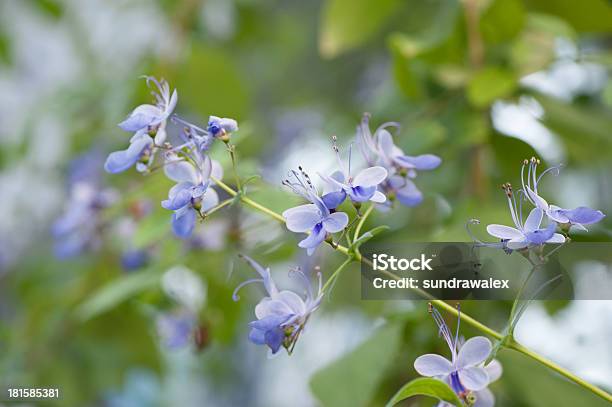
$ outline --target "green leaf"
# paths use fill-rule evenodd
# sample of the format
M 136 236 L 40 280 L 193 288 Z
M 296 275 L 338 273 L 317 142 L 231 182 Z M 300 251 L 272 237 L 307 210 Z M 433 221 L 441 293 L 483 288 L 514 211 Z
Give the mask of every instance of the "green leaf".
M 606 0 L 581 0 L 579 3 L 573 0 L 557 0 L 553 1 L 547 0 L 525 0 L 525 3 L 529 9 L 543 13 L 552 14 L 562 18 L 568 22 L 577 30 L 582 32 L 599 33 L 608 33 L 612 28 L 612 6 L 610 2 Z
M 389 229 L 389 226 L 385 225 L 381 225 L 381 226 L 376 227 L 364 233 L 355 241 L 353 243 L 351 246 L 352 251 L 353 250 L 358 250 L 361 245 L 365 243 L 378 234 L 384 231 Z
M 94 293 L 92 297 L 77 308 L 75 312 L 77 316 L 81 321 L 85 321 L 106 312 L 140 292 L 158 285 L 160 277 L 157 273 L 145 270 L 139 272 L 121 277 L 107 284 Z
M 452 404 L 456 406 L 462 406 L 464 405 L 458 397 L 447 384 L 440 380 L 432 378 L 417 378 L 404 385 L 393 397 L 387 404 L 387 407 L 392 407 L 397 403 L 412 396 L 421 395 L 432 397 Z
M 487 67 L 480 71 L 471 79 L 467 89 L 467 95 L 469 100 L 475 107 L 482 108 L 489 106 L 494 100 L 508 96 L 516 89 L 517 83 L 516 79 L 512 73 L 501 68 L 495 67 Z
M 368 0 L 327 0 L 322 9 L 321 24 L 319 34 L 319 51 L 323 57 L 332 58 L 342 53 L 359 46 L 376 34 L 386 21 L 403 3 L 398 0 L 381 0 L 376 2 Z
M 513 39 L 522 31 L 525 21 L 525 10 L 523 4 L 520 0 L 495 0 L 484 12 L 480 20 L 480 28 L 483 37 L 487 43 L 492 44 L 501 43 Z
M 354 350 L 314 374 L 310 383 L 313 394 L 318 398 L 322 405 L 338 407 L 354 407 L 368 405 L 387 369 L 394 361 L 400 344 L 402 324 L 394 323 L 385 325 Z

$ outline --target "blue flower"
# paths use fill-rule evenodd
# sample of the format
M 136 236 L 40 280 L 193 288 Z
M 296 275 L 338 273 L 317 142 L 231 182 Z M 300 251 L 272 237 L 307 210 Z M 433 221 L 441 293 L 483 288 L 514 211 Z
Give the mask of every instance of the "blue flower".
M 585 206 L 581 206 L 573 209 L 565 209 L 555 205 L 550 204 L 538 194 L 538 185 L 544 175 L 550 172 L 554 174 L 558 174 L 561 166 L 549 167 L 537 177 L 537 167 L 541 162 L 533 156 L 530 160 L 524 160 L 521 170 L 521 175 L 522 187 L 525 192 L 526 198 L 535 206 L 540 209 L 553 221 L 569 227 L 573 226 L 586 231 L 585 225 L 597 223 L 602 220 L 605 216 L 600 210 L 595 210 Z M 528 166 L 528 170 L 525 179 L 525 167 Z
M 290 188 L 297 194 L 312 202 L 309 204 L 301 205 L 284 211 L 282 215 L 286 222 L 286 226 L 290 231 L 298 233 L 309 233 L 308 237 L 298 243 L 299 247 L 307 249 L 308 255 L 312 255 L 318 246 L 327 238 L 328 234 L 342 231 L 348 224 L 348 215 L 343 212 L 331 212 L 312 183 L 309 176 L 299 166 L 299 172 L 294 170 L 290 171 L 290 178 L 283 181 L 283 185 Z
M 189 345 L 192 341 L 193 335 L 197 322 L 195 317 L 191 312 L 179 311 L 172 313 L 163 313 L 158 315 L 156 323 L 157 325 L 157 331 L 163 345 L 167 348 L 171 350 L 182 348 Z
M 285 290 L 279 291 L 272 279 L 269 268 L 264 268 L 249 257 L 243 256 L 249 265 L 258 272 L 261 278 L 248 280 L 240 284 L 235 290 L 233 296 L 236 302 L 239 298 L 236 293 L 245 285 L 255 282 L 262 282 L 268 295 L 261 299 L 255 308 L 255 314 L 257 319 L 249 324 L 250 328 L 249 340 L 258 345 L 268 345 L 272 354 L 276 354 L 282 346 L 291 354 L 298 338 L 311 314 L 319 307 L 322 297 L 321 287 L 322 283 L 321 274 L 318 274 L 319 282 L 319 291 L 315 294 L 311 282 L 305 274 L 297 268 L 293 273 L 300 278 L 304 286 L 305 292 L 305 299 L 292 291 Z
M 208 156 L 204 156 L 198 168 L 191 163 L 178 158 L 175 154 L 171 153 L 166 156 L 165 175 L 178 183 L 170 189 L 168 199 L 161 202 L 163 208 L 174 211 L 172 218 L 172 229 L 176 236 L 186 238 L 191 235 L 195 226 L 197 215 L 201 216 L 220 202 L 215 190 L 210 187 L 210 177 L 211 173 L 221 178 L 220 174 L 216 174 L 212 172 L 220 172 L 220 165 L 214 164 Z
M 126 271 L 133 271 L 138 269 L 144 266 L 148 263 L 149 259 L 149 254 L 147 250 L 141 249 L 131 249 L 124 252 L 121 257 L 121 264 L 122 268 Z
M 540 245 L 546 243 L 561 243 L 565 242 L 565 237 L 559 233 L 555 233 L 556 223 L 550 220 L 546 228 L 540 228 L 544 214 L 544 211 L 540 208 L 533 208 L 523 224 L 522 205 L 522 197 L 518 209 L 511 185 L 508 183 L 503 186 L 506 194 L 512 218 L 516 227 L 504 226 L 506 225 L 492 224 L 487 226 L 487 232 L 491 235 L 500 239 L 505 243 L 508 249 L 515 250 L 520 250 L 532 245 Z
M 326 194 L 324 194 L 323 199 L 329 209 L 334 209 L 341 204 L 344 199 L 348 196 L 352 202 L 359 203 L 365 202 L 369 200 L 374 202 L 381 203 L 386 201 L 385 195 L 378 190 L 378 185 L 386 180 L 388 173 L 386 169 L 380 166 L 375 166 L 369 167 L 361 171 L 354 178 L 351 174 L 351 151 L 349 150 L 348 166 L 345 166 L 339 155 L 339 150 L 336 144 L 336 138 L 334 135 L 333 140 L 333 148 L 336 155 L 340 170 L 335 172 L 330 176 L 320 175 L 323 180 L 327 183 Z
M 423 196 L 412 180 L 417 177 L 417 171 L 433 170 L 441 164 L 440 157 L 430 154 L 415 156 L 408 156 L 398 147 L 394 144 L 392 135 L 386 128 L 393 127 L 399 128 L 399 124 L 394 122 L 385 123 L 378 127 L 372 136 L 369 126 L 369 115 L 365 113 L 357 130 L 357 137 L 362 154 L 369 165 L 381 165 L 388 171 L 389 175 L 386 182 L 382 184 L 380 189 L 388 195 L 390 200 L 396 199 L 402 204 L 408 206 L 416 206 L 422 202 Z
M 222 118 L 215 116 L 210 116 L 208 123 L 207 130 L 213 137 L 217 138 L 221 138 L 225 136 L 228 136 L 232 133 L 238 130 L 238 126 L 236 120 L 228 118 Z
M 446 382 L 459 397 L 471 406 L 480 407 L 492 407 L 494 403 L 494 396 L 486 387 L 501 376 L 501 365 L 495 360 L 484 367 L 485 361 L 491 353 L 492 345 L 488 339 L 482 336 L 473 337 L 461 345 L 459 335 L 460 317 L 457 324 L 457 332 L 453 336 L 442 317 L 436 309 L 431 306 L 430 311 L 439 329 L 439 333 L 445 340 L 451 352 L 451 361 L 438 354 L 428 354 L 418 357 L 414 363 L 415 370 L 420 374 L 427 377 L 434 377 Z M 439 407 L 448 407 L 448 403 L 438 403 Z
M 153 161 L 153 157 L 155 152 L 153 139 L 146 132 L 138 132 L 131 138 L 129 147 L 125 150 L 117 151 L 110 154 L 105 162 L 104 169 L 110 173 L 119 173 L 124 171 L 136 164 L 136 167 L 139 172 L 144 172 L 149 168 Z
M 176 106 L 178 98 L 176 89 L 170 95 L 170 89 L 168 83 L 164 80 L 159 81 L 153 77 L 147 76 L 146 80 L 148 87 L 153 83 L 157 89 L 152 91 L 152 94 L 155 98 L 155 104 L 143 104 L 136 107 L 124 121 L 119 123 L 119 127 L 128 132 L 149 132 L 156 131 L 160 128 L 163 130 L 164 136 L 155 141 L 160 144 L 165 140 L 165 125 L 166 121 L 173 111 Z
M 100 243 L 99 232 L 101 225 L 99 215 L 101 210 L 107 207 L 115 201 L 116 197 L 115 191 L 108 189 L 100 189 L 97 185 L 86 182 L 78 182 L 71 186 L 69 199 L 64 212 L 52 225 L 51 232 L 55 240 L 54 245 L 54 250 L 56 257 L 63 259 L 75 256 L 88 249 L 97 247 Z

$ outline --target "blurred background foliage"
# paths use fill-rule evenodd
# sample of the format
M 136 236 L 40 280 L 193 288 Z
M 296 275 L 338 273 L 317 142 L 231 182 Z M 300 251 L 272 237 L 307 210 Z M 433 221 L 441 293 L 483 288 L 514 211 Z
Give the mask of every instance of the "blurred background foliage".
M 237 0 L 62 0 L 3 1 L 0 5 L 0 214 L 0 385 L 61 388 L 63 399 L 47 405 L 159 406 L 163 405 L 346 406 L 383 405 L 402 384 L 414 377 L 413 359 L 424 352 L 446 352 L 423 303 L 360 301 L 358 267 L 349 268 L 311 321 L 294 354 L 267 360 L 264 350 L 246 342 L 247 324 L 261 293 L 252 287 L 238 303 L 231 300 L 233 287 L 253 273 L 236 259 L 241 251 L 272 267 L 280 285 L 291 285 L 285 274 L 295 264 L 310 269 L 319 265 L 326 277 L 343 259 L 326 247 L 310 259 L 297 249 L 295 237 L 270 220 L 243 207 L 231 206 L 198 226 L 198 241 L 182 242 L 171 236 L 168 212 L 158 205 L 172 184 L 159 174 L 143 178 L 132 171 L 102 181 L 120 193 L 121 199 L 101 213 L 100 240 L 95 248 L 68 260 L 54 259 L 49 228 L 67 200 L 65 184 L 72 158 L 92 150 L 104 155 L 125 145 L 128 137 L 115 126 L 132 107 L 150 99 L 140 75 L 149 74 L 166 78 L 179 92 L 178 114 L 202 124 L 210 114 L 237 118 L 241 129 L 235 137 L 241 176 L 261 175 L 247 186 L 251 197 L 279 212 L 297 202 L 278 183 L 288 170 L 300 164 L 312 173 L 334 168 L 329 139 L 334 134 L 347 146 L 364 111 L 371 113 L 374 125 L 395 120 L 403 125 L 396 141 L 408 154 L 435 153 L 444 159 L 441 168 L 417 179 L 426 201 L 419 207 L 375 214 L 367 223 L 391 225 L 382 240 L 467 241 L 464 223 L 474 217 L 485 223 L 510 221 L 499 183 L 518 181 L 521 160 L 536 154 L 548 165 L 566 164 L 561 176 L 546 180 L 546 194 L 569 207 L 584 204 L 611 213 L 612 101 L 612 6 L 607 0 L 424 0 L 325 0 L 321 1 Z M 540 302 L 527 316 L 518 338 L 590 380 L 611 389 L 609 305 Z M 500 352 L 505 374 L 492 387 L 501 406 L 598 406 L 604 403 L 517 353 Z M 161 274 L 175 264 L 184 264 L 198 274 L 207 286 L 207 299 L 198 320 L 206 340 L 197 347 L 169 351 L 160 342 L 154 318 L 174 306 L 161 290 Z M 502 329 L 510 304 L 466 302 L 463 309 L 496 329 Z M 149 261 L 137 270 L 126 271 L 121 262 L 126 250 L 142 250 Z M 610 241 L 609 217 L 585 235 L 574 235 L 574 240 Z M 219 145 L 212 152 L 230 174 L 230 162 Z M 410 399 L 404 405 L 434 405 L 430 400 Z M 478 334 L 466 326 L 462 332 L 466 337 Z M 128 234 L 119 225 L 128 222 Z

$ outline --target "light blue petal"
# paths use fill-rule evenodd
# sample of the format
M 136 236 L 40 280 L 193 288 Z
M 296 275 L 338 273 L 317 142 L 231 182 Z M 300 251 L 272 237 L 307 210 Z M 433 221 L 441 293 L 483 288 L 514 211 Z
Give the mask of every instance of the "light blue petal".
M 469 339 L 462 345 L 458 353 L 457 364 L 458 368 L 463 368 L 478 365 L 486 360 L 492 349 L 492 345 L 489 339 L 482 336 L 478 336 Z
M 571 223 L 582 224 L 591 224 L 596 223 L 600 221 L 606 216 L 599 210 L 595 210 L 585 206 L 581 206 L 571 210 L 560 210 L 560 212 L 568 218 Z
M 348 215 L 343 212 L 336 212 L 331 214 L 323 220 L 323 225 L 325 230 L 330 233 L 336 233 L 341 231 L 347 226 L 349 219 Z
M 161 202 L 161 206 L 166 209 L 171 210 L 177 210 L 189 204 L 190 204 L 192 196 L 190 189 L 182 189 L 176 193 L 175 193 L 173 197 L 168 199 Z
M 311 252 L 319 246 L 324 240 L 326 236 L 326 230 L 323 228 L 322 223 L 318 223 L 313 229 L 310 235 L 306 238 L 298 243 L 299 247 L 308 249 L 312 249 Z
M 544 243 L 550 239 L 555 233 L 556 227 L 556 222 L 550 222 L 546 228 L 533 231 L 529 232 L 525 232 L 525 241 L 531 244 L 538 245 Z
M 343 189 L 335 192 L 330 192 L 326 194 L 321 197 L 326 207 L 331 210 L 336 208 L 341 205 L 346 198 L 346 194 Z
M 364 187 L 360 186 L 352 187 L 345 189 L 352 201 L 357 202 L 365 202 L 371 199 L 374 195 L 378 187 L 374 186 Z
M 195 210 L 191 209 L 186 211 L 181 217 L 176 212 L 172 216 L 172 228 L 175 235 L 181 238 L 188 238 L 192 233 L 195 226 L 196 220 L 196 214 Z
M 284 212 L 283 216 L 285 219 L 287 228 L 291 231 L 298 233 L 305 232 L 312 229 L 315 225 L 321 221 L 321 215 L 318 209 L 313 205 L 302 205 L 302 206 L 290 209 Z
M 487 387 L 489 383 L 489 377 L 484 368 L 476 367 L 472 366 L 458 371 L 459 378 L 462 384 L 466 389 L 474 391 L 478 391 L 483 389 Z
M 398 156 L 394 159 L 397 164 L 403 166 L 403 167 L 414 168 L 418 170 L 432 170 L 438 167 L 441 163 L 441 158 L 435 155 L 429 154 L 414 156 Z
M 144 150 L 151 145 L 152 141 L 147 135 L 144 135 L 134 140 L 126 150 L 118 151 L 111 153 L 106 160 L 104 167 L 107 172 L 112 173 L 118 173 L 127 170 L 139 160 Z
M 413 182 L 407 179 L 404 179 L 404 185 L 396 190 L 396 199 L 402 204 L 409 207 L 413 207 L 419 205 L 423 200 L 423 195 Z
M 451 373 L 453 369 L 452 363 L 444 357 L 437 354 L 427 354 L 419 357 L 415 360 L 414 365 L 415 370 L 422 376 L 430 377 L 447 375 Z

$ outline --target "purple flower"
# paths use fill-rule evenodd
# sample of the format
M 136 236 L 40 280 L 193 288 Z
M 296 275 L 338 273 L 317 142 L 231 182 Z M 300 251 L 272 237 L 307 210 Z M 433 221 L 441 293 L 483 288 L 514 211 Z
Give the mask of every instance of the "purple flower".
M 298 233 L 309 233 L 308 237 L 298 243 L 299 247 L 307 249 L 308 255 L 312 255 L 318 246 L 327 238 L 328 234 L 342 231 L 348 224 L 348 215 L 343 212 L 332 212 L 325 203 L 312 183 L 309 176 L 299 166 L 299 171 L 292 170 L 288 179 L 284 180 L 282 184 L 292 189 L 297 194 L 312 202 L 309 204 L 301 205 L 284 211 L 282 215 L 286 222 L 286 226 L 290 231 Z
M 507 198 L 512 218 L 516 228 L 508 226 L 496 224 L 487 225 L 487 232 L 491 235 L 500 239 L 505 243 L 508 249 L 515 250 L 523 249 L 531 245 L 540 245 L 546 243 L 565 243 L 565 237 L 559 233 L 555 233 L 556 223 L 551 220 L 546 228 L 540 228 L 544 213 L 541 208 L 533 208 L 523 224 L 522 205 L 522 198 L 518 207 L 510 184 L 507 183 L 503 185 Z
M 381 190 L 387 194 L 390 199 L 396 199 L 402 204 L 408 206 L 416 206 L 422 202 L 423 196 L 412 180 L 417 177 L 417 171 L 432 170 L 438 167 L 441 163 L 440 157 L 430 154 L 415 156 L 408 156 L 398 147 L 394 144 L 392 135 L 386 128 L 393 127 L 399 128 L 399 124 L 394 122 L 385 123 L 378 127 L 372 136 L 369 126 L 369 115 L 365 113 L 357 130 L 357 136 L 362 154 L 369 165 L 381 165 L 388 171 L 389 175 L 386 182 L 381 185 Z
M 563 225 L 573 226 L 586 231 L 585 225 L 597 223 L 602 220 L 605 216 L 600 210 L 595 210 L 585 206 L 581 206 L 573 209 L 565 209 L 555 205 L 550 204 L 538 194 L 538 185 L 544 175 L 550 172 L 554 174 L 559 174 L 560 166 L 551 167 L 547 169 L 537 177 L 537 167 L 541 162 L 533 156 L 530 160 L 524 160 L 521 170 L 521 175 L 522 187 L 525 192 L 526 198 L 535 206 L 540 209 L 553 221 Z M 525 180 L 525 167 L 528 166 L 528 169 Z
M 158 334 L 162 342 L 163 346 L 171 350 L 182 348 L 190 344 L 196 327 L 197 322 L 195 317 L 191 312 L 179 311 L 172 313 L 163 313 L 158 315 L 156 323 Z
M 157 89 L 151 92 L 155 99 L 155 104 L 143 104 L 135 108 L 123 122 L 119 123 L 119 127 L 128 132 L 148 132 L 156 131 L 161 128 L 162 131 L 159 138 L 156 137 L 156 144 L 162 144 L 165 138 L 165 125 L 166 121 L 173 111 L 176 106 L 178 98 L 176 89 L 170 95 L 170 89 L 168 83 L 164 80 L 159 81 L 151 76 L 145 76 L 148 87 L 153 83 Z
M 492 345 L 488 339 L 482 336 L 473 337 L 461 345 L 459 335 L 460 316 L 459 315 L 456 334 L 453 336 L 443 318 L 435 308 L 431 307 L 430 311 L 439 329 L 439 333 L 445 340 L 451 352 L 451 361 L 438 354 L 428 354 L 418 357 L 414 363 L 415 370 L 420 374 L 427 377 L 434 377 L 446 382 L 457 395 L 471 406 L 482 407 L 490 407 L 494 405 L 494 396 L 486 387 L 493 381 L 498 379 L 501 374 L 501 365 L 495 360 L 485 367 L 484 362 L 491 353 Z M 449 405 L 443 402 L 438 404 L 439 407 Z
M 228 118 L 222 118 L 215 116 L 210 116 L 208 123 L 207 130 L 213 137 L 218 138 L 228 135 L 238 130 L 238 126 L 236 120 Z
M 170 189 L 168 199 L 161 202 L 163 208 L 174 211 L 172 218 L 172 225 L 173 231 L 178 237 L 186 238 L 191 235 L 195 226 L 197 214 L 201 216 L 220 202 L 215 190 L 210 187 L 210 175 L 221 177 L 221 167 L 215 163 L 207 156 L 201 156 L 201 161 L 196 161 L 197 167 L 190 162 L 182 160 L 175 153 L 169 153 L 166 158 L 165 173 L 167 177 L 178 183 Z
M 146 171 L 152 163 L 155 151 L 153 139 L 147 133 L 140 131 L 131 138 L 129 147 L 125 150 L 117 151 L 110 154 L 107 159 L 104 166 L 105 170 L 110 173 L 119 173 L 124 171 L 136 164 L 137 171 L 142 172 Z
M 366 168 L 353 177 L 351 174 L 351 151 L 349 150 L 348 166 L 345 166 L 339 155 L 339 150 L 336 144 L 336 138 L 334 135 L 333 140 L 333 148 L 337 158 L 340 170 L 335 172 L 330 176 L 320 175 L 323 180 L 327 183 L 327 193 L 323 196 L 323 200 L 329 209 L 334 209 L 342 203 L 347 195 L 353 202 L 360 203 L 370 200 L 374 202 L 381 203 L 386 201 L 385 195 L 378 190 L 378 185 L 382 183 L 387 177 L 388 173 L 386 169 L 380 166 L 374 166 Z
M 149 254 L 147 250 L 143 249 L 131 249 L 124 252 L 121 256 L 121 264 L 122 268 L 126 271 L 133 271 L 138 269 L 144 266 L 148 263 L 149 259 Z
M 322 281 L 320 272 L 318 275 L 319 281 L 318 293 L 314 293 L 311 281 L 299 268 L 293 273 L 300 278 L 304 286 L 305 292 L 305 299 L 292 291 L 285 290 L 279 291 L 272 279 L 269 268 L 264 268 L 249 257 L 243 256 L 250 266 L 256 270 L 261 278 L 248 280 L 240 284 L 235 290 L 233 296 L 236 302 L 239 298 L 236 293 L 245 285 L 255 282 L 262 282 L 268 295 L 261 299 L 255 308 L 255 314 L 257 319 L 249 324 L 250 328 L 249 340 L 258 345 L 268 345 L 272 354 L 276 354 L 282 346 L 291 353 L 309 317 L 318 307 L 323 296 L 321 290 Z
M 116 192 L 110 189 L 99 189 L 97 185 L 85 182 L 78 182 L 71 186 L 69 199 L 66 205 L 64 213 L 52 225 L 51 232 L 55 240 L 54 245 L 54 252 L 57 257 L 63 259 L 75 256 L 88 249 L 95 248 L 100 244 L 99 231 L 101 224 L 99 216 L 101 210 L 112 204 L 116 199 Z

